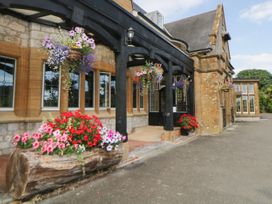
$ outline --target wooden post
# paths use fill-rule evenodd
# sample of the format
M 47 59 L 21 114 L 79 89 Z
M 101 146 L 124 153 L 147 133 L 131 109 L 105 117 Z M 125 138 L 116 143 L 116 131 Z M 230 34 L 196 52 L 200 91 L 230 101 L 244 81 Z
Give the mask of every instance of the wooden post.
M 128 59 L 127 48 L 124 44 L 124 38 L 121 38 L 121 46 L 120 51 L 115 53 L 116 59 L 116 102 L 117 100 L 116 107 L 116 131 L 117 131 L 122 134 L 122 135 L 127 136 L 127 100 L 126 102 L 127 96 L 127 80 L 126 76 L 127 70 L 127 65 Z
M 189 85 L 188 102 L 188 113 L 192 114 L 190 115 L 195 115 L 195 101 L 194 86 L 194 73 L 193 75 L 192 73 L 191 78 Z
M 133 112 L 133 82 L 131 78 L 132 77 L 129 77 L 127 83 L 127 112 L 130 114 L 134 113 Z
M 166 81 L 165 93 L 166 99 L 165 108 L 165 112 L 164 119 L 165 117 L 164 124 L 164 130 L 168 130 L 169 131 L 173 130 L 173 93 L 172 88 L 173 78 L 172 67 L 172 63 L 173 62 L 169 61 L 168 66 L 168 71 L 165 76 L 166 78 L 165 82 Z
M 68 101 L 69 91 L 67 87 L 66 81 L 70 76 L 69 77 L 69 72 L 63 71 L 63 69 L 61 69 L 61 81 L 60 98 L 60 113 L 62 113 L 68 111 Z
M 85 73 L 80 73 L 80 109 L 81 113 L 85 113 L 85 77 L 86 79 Z

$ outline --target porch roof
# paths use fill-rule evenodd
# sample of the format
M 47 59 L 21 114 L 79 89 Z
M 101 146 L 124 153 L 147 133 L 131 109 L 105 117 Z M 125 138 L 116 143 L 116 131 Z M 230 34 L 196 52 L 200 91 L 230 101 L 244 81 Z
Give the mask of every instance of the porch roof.
M 31 0 L 0 0 L 0 12 L 6 14 L 12 15 L 28 21 L 55 26 L 60 26 L 66 29 L 68 29 L 76 25 L 80 26 L 95 34 L 95 37 L 108 46 L 116 52 L 120 52 L 121 42 L 125 37 L 128 28 L 132 27 L 135 31 L 135 35 L 132 42 L 133 46 L 140 49 L 131 49 L 132 51 L 128 54 L 135 54 L 140 53 L 148 56 L 152 59 L 156 59 L 166 65 L 170 60 L 175 65 L 185 68 L 192 73 L 193 71 L 193 61 L 183 52 L 177 48 L 154 29 L 142 22 L 130 13 L 111 0 L 60 0 L 56 1 L 46 0 L 35 1 Z M 29 15 L 24 14 L 13 9 L 28 9 L 36 12 Z M 45 19 L 50 15 L 57 17 L 63 21 L 53 22 Z

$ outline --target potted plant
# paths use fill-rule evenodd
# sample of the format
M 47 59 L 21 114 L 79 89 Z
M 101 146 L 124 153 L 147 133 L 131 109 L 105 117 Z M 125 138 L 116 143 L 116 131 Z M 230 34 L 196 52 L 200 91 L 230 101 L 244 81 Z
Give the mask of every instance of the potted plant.
M 13 137 L 13 142 L 17 147 L 15 151 L 11 154 L 7 169 L 7 188 L 16 199 L 20 199 L 43 192 L 61 187 L 73 180 L 77 180 L 85 177 L 85 175 L 90 175 L 99 170 L 106 170 L 115 166 L 122 160 L 122 148 L 117 147 L 127 138 L 119 133 L 105 128 L 96 116 L 90 116 L 80 113 L 80 111 L 62 113 L 59 117 L 42 123 L 38 130 L 31 134 L 27 132 L 21 135 L 17 134 Z
M 64 34 L 60 31 L 56 39 L 52 39 L 47 37 L 43 40 L 42 45 L 47 51 L 48 55 L 47 64 L 53 69 L 61 69 L 64 77 L 64 89 L 69 90 L 71 85 L 71 81 L 69 75 L 70 72 L 77 70 L 81 72 L 87 73 L 91 71 L 91 66 L 94 60 L 93 50 L 95 49 L 95 43 L 94 39 L 90 37 L 85 33 L 83 28 L 77 27 Z
M 135 81 L 140 84 L 140 88 L 141 92 L 147 88 L 149 88 L 152 83 L 152 82 L 157 81 L 155 82 L 160 83 L 163 78 L 163 72 L 162 65 L 160 64 L 155 63 L 155 64 L 147 62 L 146 62 L 145 66 L 141 67 L 141 69 L 136 71 L 135 75 L 134 80 Z
M 188 136 L 190 132 L 194 131 L 195 129 L 199 127 L 199 123 L 197 121 L 196 117 L 193 116 L 189 114 L 182 114 L 177 122 L 181 128 L 180 130 L 181 134 L 181 135 L 186 136 Z

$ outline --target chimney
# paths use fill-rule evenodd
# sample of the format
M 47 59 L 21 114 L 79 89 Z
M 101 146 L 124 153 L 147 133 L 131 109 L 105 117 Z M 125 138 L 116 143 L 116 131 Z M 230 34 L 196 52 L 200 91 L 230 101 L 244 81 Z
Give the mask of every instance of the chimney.
M 162 29 L 164 28 L 164 16 L 158 11 L 155 11 L 145 14 L 148 18 Z

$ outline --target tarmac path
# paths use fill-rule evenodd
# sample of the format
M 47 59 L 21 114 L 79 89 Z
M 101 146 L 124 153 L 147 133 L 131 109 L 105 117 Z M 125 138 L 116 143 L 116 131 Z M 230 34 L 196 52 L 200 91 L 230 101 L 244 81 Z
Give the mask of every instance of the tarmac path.
M 178 147 L 152 158 L 132 166 L 127 167 L 94 182 L 83 186 L 73 191 L 68 192 L 56 197 L 48 199 L 42 202 L 44 204 L 80 204 L 84 203 L 97 204 L 184 204 L 253 204 L 272 203 L 272 115 L 266 115 L 264 120 L 256 122 L 238 123 L 235 128 L 227 130 L 217 137 L 202 137 L 186 145 Z

